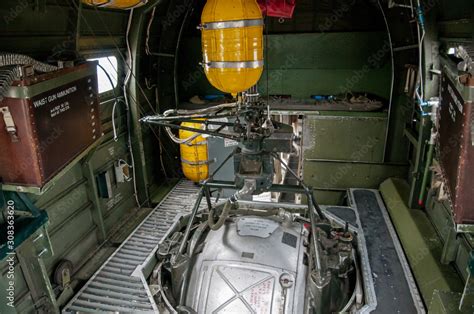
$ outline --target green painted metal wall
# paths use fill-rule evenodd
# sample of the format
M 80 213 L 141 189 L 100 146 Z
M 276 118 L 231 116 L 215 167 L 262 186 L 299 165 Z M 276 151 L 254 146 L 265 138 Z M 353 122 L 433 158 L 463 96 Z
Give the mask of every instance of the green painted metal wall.
M 305 182 L 316 190 L 318 201 L 323 204 L 339 204 L 343 202 L 347 189 L 355 187 L 376 189 L 386 178 L 393 177 L 405 178 L 407 174 L 407 166 L 402 163 L 384 163 L 384 154 L 385 135 L 387 126 L 387 117 L 386 113 L 319 112 L 321 113 L 307 115 L 304 120 L 303 132 L 303 170 Z
M 374 32 L 347 32 L 343 33 L 322 33 L 300 34 L 269 35 L 265 70 L 259 83 L 259 89 L 263 95 L 267 94 L 267 85 L 269 94 L 274 95 L 290 95 L 294 99 L 310 99 L 311 95 L 326 95 L 343 94 L 349 92 L 363 92 L 373 94 L 381 97 L 388 98 L 390 82 L 388 51 L 389 46 L 384 33 Z
M 39 208 L 46 210 L 49 216 L 48 232 L 50 237 L 54 255 L 43 260 L 50 275 L 60 259 L 67 259 L 72 261 L 76 270 L 80 268 L 104 241 L 97 219 L 98 214 L 93 195 L 95 193 L 88 178 L 88 169 L 82 160 L 57 181 L 53 187 L 42 196 L 30 196 Z M 77 1 L 38 1 L 39 6 L 35 6 L 35 1 L 18 1 L 4 0 L 0 5 L 0 32 L 1 50 L 26 54 L 42 60 L 54 56 L 57 52 L 75 48 L 75 31 L 77 24 Z M 124 50 L 125 34 L 128 12 L 120 11 L 98 11 L 84 7 L 80 27 L 79 51 L 90 56 L 96 56 L 113 53 L 118 56 L 121 67 L 119 71 L 123 74 L 123 64 L 119 56 Z M 125 113 L 124 106 L 118 105 L 116 113 L 116 122 L 119 132 L 117 141 L 113 141 L 111 115 L 113 102 L 104 97 L 100 108 L 104 134 L 102 143 L 98 146 L 90 157 L 90 163 L 94 175 L 106 171 L 113 173 L 114 162 L 121 158 L 130 162 L 127 142 Z M 136 206 L 133 194 L 133 182 L 113 184 L 113 199 L 99 199 L 106 237 L 121 223 L 125 212 Z M 35 313 L 35 308 L 17 259 L 15 271 L 16 312 L 21 313 Z M 6 263 L 0 261 L 1 282 L 6 282 Z M 13 309 L 4 307 L 5 302 L 0 302 L 0 313 L 10 313 Z M 5 290 L 1 288 L 0 299 L 4 299 Z
M 364 32 L 316 33 L 288 34 L 272 34 L 268 36 L 267 50 L 268 56 L 265 66 L 265 70 L 258 84 L 260 93 L 274 95 L 289 95 L 293 99 L 310 101 L 312 95 L 337 95 L 352 92 L 362 92 L 378 97 L 388 104 L 391 74 L 389 45 L 385 32 Z M 304 128 L 304 179 L 317 190 L 317 195 L 320 202 L 327 204 L 340 203 L 348 187 L 375 188 L 385 179 L 392 176 L 407 177 L 407 168 L 404 162 L 406 148 L 404 144 L 403 131 L 404 122 L 410 112 L 394 101 L 394 115 L 397 120 L 390 125 L 391 130 L 387 146 L 387 154 L 388 158 L 384 158 L 385 136 L 388 125 L 388 116 L 386 108 L 376 113 L 350 112 L 324 112 L 306 117 Z M 200 38 L 186 38 L 183 44 L 183 50 L 187 56 L 180 67 L 181 99 L 186 100 L 195 95 L 221 94 L 209 84 L 199 64 L 202 60 L 200 42 Z
M 263 95 L 267 95 L 267 85 L 270 95 L 290 95 L 294 99 L 310 99 L 312 95 L 327 95 L 342 94 L 348 92 L 364 92 L 388 99 L 390 84 L 390 65 L 388 51 L 389 47 L 384 33 L 376 32 L 354 32 L 350 33 L 321 33 L 268 35 L 268 57 L 264 72 L 259 82 L 259 90 Z M 200 38 L 189 38 L 184 41 L 182 50 L 186 53 L 186 58 L 182 60 L 180 77 L 181 87 L 181 99 L 186 100 L 195 95 L 222 94 L 209 84 L 199 64 L 202 60 Z

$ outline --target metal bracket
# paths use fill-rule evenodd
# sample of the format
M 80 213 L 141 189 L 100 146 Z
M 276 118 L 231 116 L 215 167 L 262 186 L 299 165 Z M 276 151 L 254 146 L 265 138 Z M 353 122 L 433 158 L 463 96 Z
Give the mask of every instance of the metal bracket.
M 430 80 L 433 80 L 435 76 L 440 76 L 442 74 L 441 70 L 436 69 L 432 63 L 430 66 L 429 72 L 430 76 Z
M 17 135 L 17 130 L 12 116 L 10 112 L 9 107 L 0 107 L 0 112 L 3 113 L 3 119 L 6 126 L 6 130 L 10 135 L 12 143 L 13 142 L 17 142 L 20 140 L 19 139 Z

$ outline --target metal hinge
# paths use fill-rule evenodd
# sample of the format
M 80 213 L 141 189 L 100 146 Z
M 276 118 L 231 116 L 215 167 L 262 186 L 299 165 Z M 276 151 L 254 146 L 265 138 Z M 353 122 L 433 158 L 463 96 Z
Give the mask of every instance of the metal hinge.
M 9 133 L 12 142 L 18 142 L 19 140 L 17 134 L 17 130 L 12 116 L 8 107 L 0 107 L 0 112 L 3 113 L 3 119 L 5 123 L 6 127 L 6 131 Z

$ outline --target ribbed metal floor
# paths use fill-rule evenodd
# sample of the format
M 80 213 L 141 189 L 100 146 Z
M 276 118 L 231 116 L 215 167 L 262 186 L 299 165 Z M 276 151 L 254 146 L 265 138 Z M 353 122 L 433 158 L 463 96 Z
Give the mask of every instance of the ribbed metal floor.
M 160 240 L 165 234 L 176 219 L 183 214 L 192 210 L 198 189 L 193 183 L 183 180 L 177 184 L 165 198 L 131 234 L 84 286 L 63 310 L 63 313 L 90 312 L 90 313 L 105 312 L 147 313 L 158 312 L 156 305 L 143 277 L 140 271 L 135 272 L 136 269 L 140 270 L 141 266 L 146 259 L 154 253 Z

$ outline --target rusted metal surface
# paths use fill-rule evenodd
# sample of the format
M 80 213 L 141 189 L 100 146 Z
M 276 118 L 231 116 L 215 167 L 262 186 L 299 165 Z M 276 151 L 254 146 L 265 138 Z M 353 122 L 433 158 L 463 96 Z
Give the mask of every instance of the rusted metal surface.
M 72 68 L 69 68 L 52 73 L 29 78 L 14 83 L 14 91 L 0 103 L 0 108 L 8 107 L 15 124 L 18 141 L 13 141 L 11 136 L 6 130 L 4 119 L 0 116 L 0 176 L 2 183 L 41 187 L 75 157 L 100 137 L 102 133 L 100 120 L 97 90 L 97 80 L 95 64 L 86 64 Z
M 454 220 L 458 224 L 474 224 L 474 147 L 472 139 L 472 126 L 474 115 L 471 102 L 463 100 L 462 96 L 447 76 L 442 76 L 441 106 L 440 113 L 438 146 L 440 163 L 444 179 L 445 179 L 449 197 L 452 204 Z

